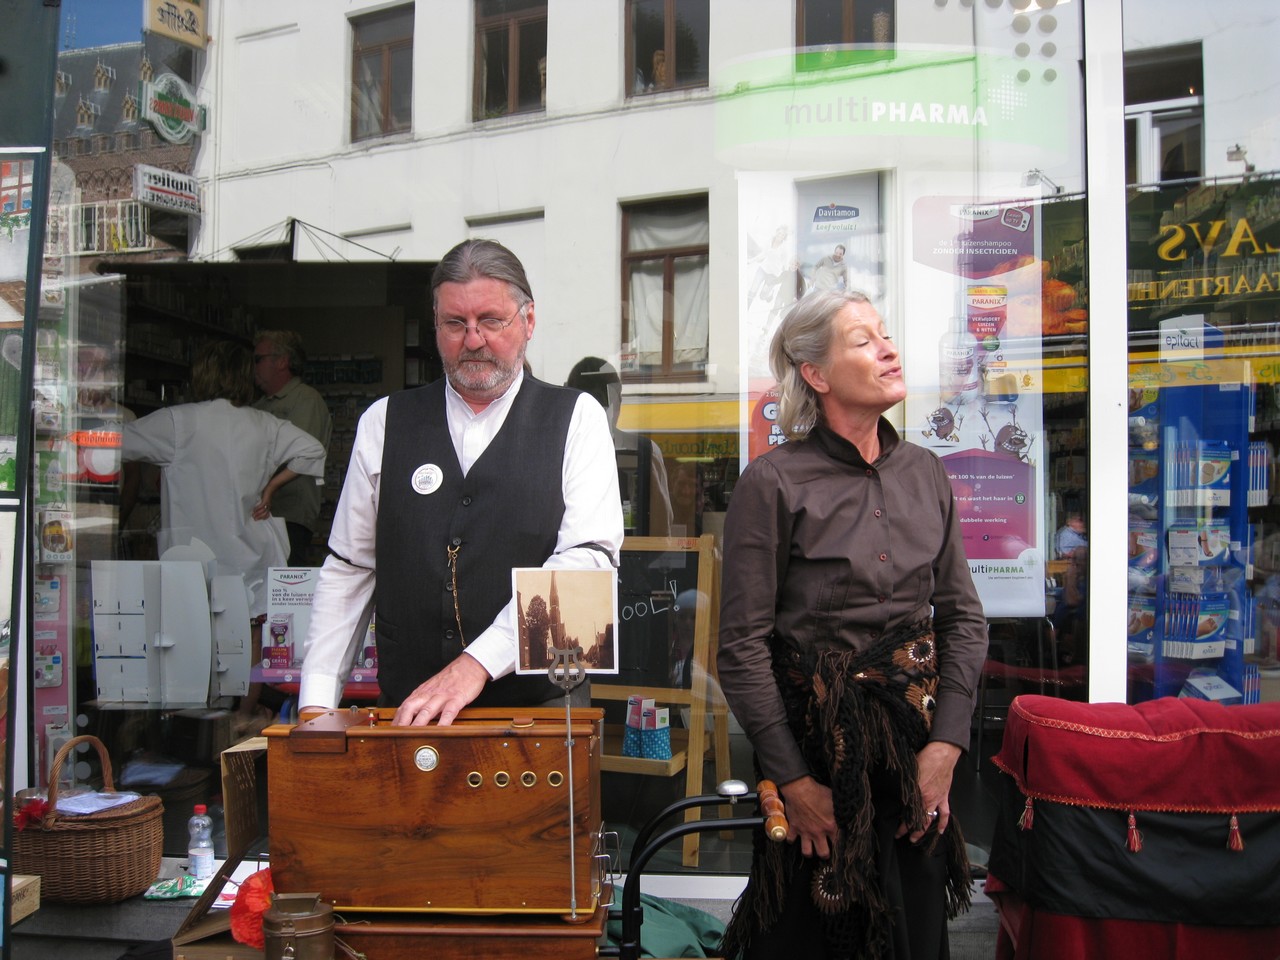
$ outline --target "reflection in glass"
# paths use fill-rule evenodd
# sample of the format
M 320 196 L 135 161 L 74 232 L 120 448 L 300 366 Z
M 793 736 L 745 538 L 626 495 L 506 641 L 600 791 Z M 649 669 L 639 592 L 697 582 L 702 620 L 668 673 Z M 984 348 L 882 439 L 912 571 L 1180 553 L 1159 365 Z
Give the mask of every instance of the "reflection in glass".
M 707 53 L 709 41 L 709 5 L 707 0 L 631 0 L 630 45 L 629 51 L 633 67 L 633 76 L 628 93 L 635 95 L 682 87 L 706 85 L 708 74 Z

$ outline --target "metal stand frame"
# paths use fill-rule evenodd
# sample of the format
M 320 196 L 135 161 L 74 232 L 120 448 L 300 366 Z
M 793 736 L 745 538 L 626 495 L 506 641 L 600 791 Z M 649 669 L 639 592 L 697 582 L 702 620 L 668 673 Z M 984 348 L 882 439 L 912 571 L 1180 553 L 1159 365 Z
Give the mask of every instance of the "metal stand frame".
M 640 830 L 633 846 L 633 853 L 623 890 L 622 907 L 609 909 L 608 919 L 622 921 L 621 944 L 600 947 L 598 956 L 626 960 L 637 960 L 641 957 L 640 934 L 643 918 L 643 909 L 640 905 L 640 882 L 643 869 L 656 853 L 668 843 L 692 833 L 762 829 L 774 817 L 762 812 L 754 816 L 721 818 L 683 822 L 657 833 L 659 825 L 671 816 L 689 809 L 760 801 L 760 792 L 748 792 L 745 782 L 728 779 L 717 786 L 717 794 L 688 797 L 670 804 L 652 817 Z

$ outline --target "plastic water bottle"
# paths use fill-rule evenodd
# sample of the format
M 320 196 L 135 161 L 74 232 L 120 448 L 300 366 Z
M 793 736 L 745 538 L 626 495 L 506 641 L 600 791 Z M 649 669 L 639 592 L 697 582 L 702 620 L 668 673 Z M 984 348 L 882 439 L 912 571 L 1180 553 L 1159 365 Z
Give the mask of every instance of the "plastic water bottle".
M 188 855 L 188 868 L 190 875 L 197 879 L 207 879 L 215 873 L 214 863 L 215 859 L 212 837 L 212 820 L 207 814 L 207 807 L 203 804 L 196 804 L 194 808 L 194 812 L 188 823 L 189 836 Z

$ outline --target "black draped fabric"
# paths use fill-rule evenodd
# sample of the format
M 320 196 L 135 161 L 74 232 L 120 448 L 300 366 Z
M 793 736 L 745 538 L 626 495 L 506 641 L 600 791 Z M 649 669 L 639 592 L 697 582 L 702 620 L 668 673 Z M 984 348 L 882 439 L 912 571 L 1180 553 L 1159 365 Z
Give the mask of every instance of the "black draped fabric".
M 1134 852 L 1127 844 L 1129 811 L 1035 800 L 1030 826 L 1024 812 L 1028 800 L 1011 777 L 1001 777 L 997 786 L 999 806 L 989 865 L 991 871 L 1035 909 L 1086 918 L 1121 919 L 1215 926 L 1274 926 L 1280 923 L 1280 816 L 1273 812 L 1241 813 L 1236 818 L 1243 850 L 1230 848 L 1230 818 L 1218 813 L 1142 810 L 1132 811 L 1142 848 Z
M 946 919 L 969 906 L 969 871 L 962 834 L 954 817 L 942 837 L 930 829 L 918 845 L 893 837 L 899 823 L 928 825 L 918 789 L 916 755 L 928 738 L 939 674 L 931 622 L 927 620 L 894 631 L 863 651 L 814 648 L 776 637 L 771 641 L 774 674 L 782 694 L 789 726 L 815 779 L 831 788 L 835 815 L 842 832 L 827 862 L 801 856 L 798 844 L 779 844 L 757 839 L 750 878 L 722 943 L 725 957 L 820 956 L 835 960 L 854 957 L 899 960 L 946 957 Z

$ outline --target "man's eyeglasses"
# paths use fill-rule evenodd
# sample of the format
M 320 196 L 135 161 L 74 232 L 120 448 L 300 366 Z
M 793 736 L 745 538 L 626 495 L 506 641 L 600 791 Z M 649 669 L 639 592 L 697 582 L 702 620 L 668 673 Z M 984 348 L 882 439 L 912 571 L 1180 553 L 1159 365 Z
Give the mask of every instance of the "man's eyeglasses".
M 269 354 L 254 355 L 253 360 L 255 364 L 260 362 L 269 358 L 280 356 L 279 354 L 271 353 L 267 353 Z
M 466 321 L 456 318 L 438 321 L 436 327 L 441 336 L 447 340 L 458 341 L 464 339 L 469 329 L 474 329 L 486 340 L 503 332 L 525 308 L 519 307 L 509 318 L 483 317 L 476 320 L 473 328 Z

